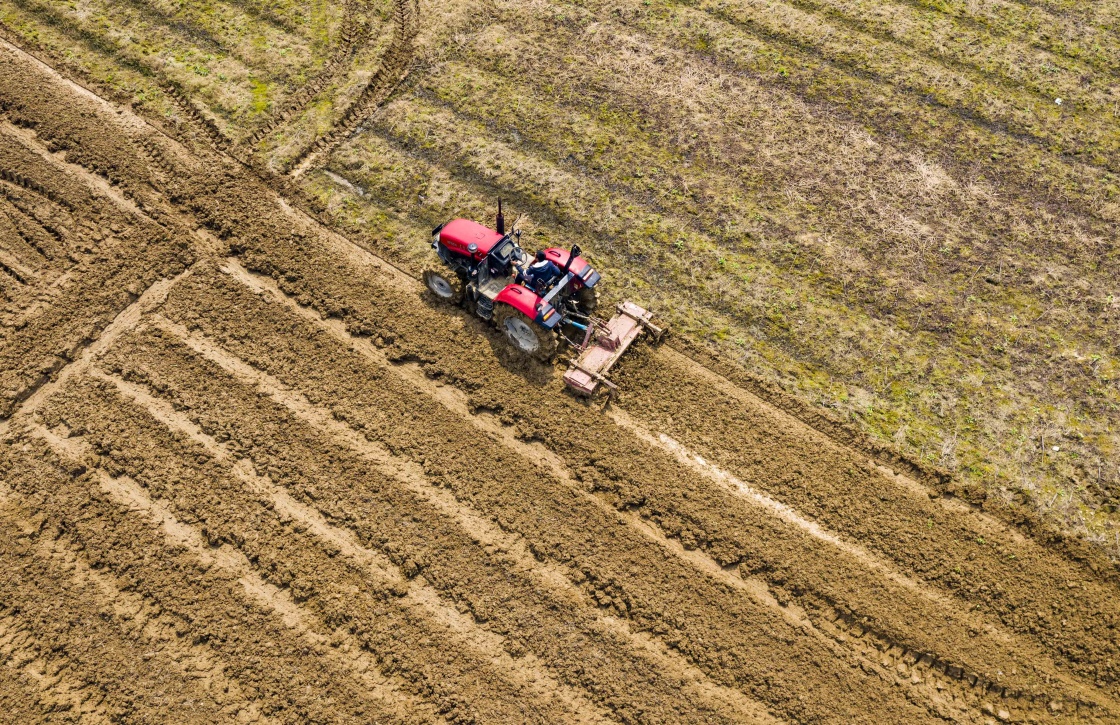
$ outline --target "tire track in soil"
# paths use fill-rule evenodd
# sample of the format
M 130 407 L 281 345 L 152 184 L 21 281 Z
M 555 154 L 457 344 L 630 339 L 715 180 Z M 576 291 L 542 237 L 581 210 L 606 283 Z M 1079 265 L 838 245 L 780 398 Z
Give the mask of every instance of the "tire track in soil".
M 235 577 L 247 597 L 261 607 L 279 617 L 283 624 L 309 646 L 324 652 L 323 657 L 336 668 L 349 674 L 367 693 L 383 703 L 387 711 L 404 722 L 422 715 L 428 722 L 445 722 L 432 707 L 403 691 L 403 684 L 395 677 L 382 674 L 374 658 L 349 635 L 336 631 L 331 638 L 321 633 L 326 627 L 297 603 L 289 592 L 263 579 L 244 555 L 226 546 L 211 546 L 199 528 L 178 520 L 162 502 L 152 499 L 141 485 L 128 476 L 113 476 L 102 468 L 94 468 L 93 472 L 101 489 L 120 505 L 145 518 L 160 529 L 169 543 L 184 548 L 207 567 L 213 567 Z M 86 442 L 61 438 L 42 425 L 34 425 L 31 434 L 44 441 L 59 456 L 79 466 L 92 458 Z M 332 647 L 332 638 L 343 645 L 338 648 Z
M 270 119 L 244 142 L 246 152 L 251 153 L 259 142 L 296 116 L 304 112 L 313 99 L 321 92 L 348 71 L 346 64 L 350 62 L 363 44 L 368 41 L 372 28 L 372 22 L 367 18 L 360 18 L 358 6 L 362 0 L 346 0 L 344 7 L 344 16 L 339 32 L 340 38 L 335 50 L 319 72 L 310 80 L 298 89 Z
M 523 539 L 505 532 L 487 520 L 483 515 L 431 483 L 421 467 L 392 453 L 335 418 L 331 413 L 312 404 L 301 394 L 237 358 L 205 337 L 156 314 L 152 325 L 179 340 L 201 357 L 213 363 L 243 384 L 252 387 L 292 413 L 298 419 L 327 435 L 341 446 L 347 448 L 445 514 L 483 547 L 493 547 L 511 560 L 517 570 L 529 572 L 537 584 L 554 593 L 560 601 L 586 600 L 586 595 L 572 583 L 563 570 L 534 556 Z M 776 722 L 760 705 L 736 691 L 711 682 L 689 662 L 642 634 L 631 630 L 625 621 L 609 616 L 599 616 L 596 624 L 615 635 L 636 651 L 645 653 L 657 663 L 658 668 L 688 683 L 694 692 L 712 702 L 727 706 L 747 722 Z M 179 425 L 213 441 L 184 416 L 178 414 Z M 137 387 L 117 377 L 106 375 L 118 386 Z M 153 405 L 168 409 L 168 404 L 154 401 Z M 238 463 L 247 466 L 253 465 L 244 460 Z
M 0 667 L 15 673 L 37 699 L 37 703 L 44 711 L 44 722 L 53 714 L 77 711 L 83 721 L 100 725 L 110 725 L 111 721 L 107 715 L 104 705 L 104 695 L 98 688 L 80 682 L 62 672 L 66 665 L 55 655 L 53 646 L 44 646 L 20 622 L 17 617 L 10 614 L 0 614 Z
M 336 548 L 376 582 L 376 587 L 403 591 L 402 602 L 448 628 L 458 640 L 457 646 L 473 650 L 505 677 L 546 706 L 567 714 L 575 723 L 609 723 L 610 717 L 589 702 L 579 693 L 557 681 L 549 672 L 524 659 L 516 663 L 507 653 L 501 637 L 481 628 L 442 599 L 438 591 L 418 577 L 409 579 L 386 555 L 362 545 L 351 531 L 333 526 L 317 511 L 299 502 L 265 476 L 259 475 L 249 459 L 239 458 L 224 445 L 205 433 L 188 417 L 141 386 L 94 369 L 90 374 L 115 386 L 123 396 L 132 400 L 171 430 L 179 432 L 200 445 L 218 462 L 228 465 L 232 473 L 254 493 L 267 499 L 279 514 L 298 522 L 323 541 Z M 157 317 L 156 325 L 183 340 L 192 349 L 242 379 L 246 378 L 271 397 L 283 399 L 286 407 L 295 409 L 301 418 L 320 428 L 340 425 L 324 411 L 317 410 L 305 400 L 272 381 L 262 380 L 246 365 L 219 351 L 198 336 L 165 319 Z M 372 457 L 382 466 L 389 455 L 387 451 L 375 451 Z
M 33 130 L 21 128 L 6 120 L 0 119 L 0 133 L 16 140 L 30 151 L 38 156 L 56 174 L 63 177 L 68 175 L 76 179 L 90 191 L 109 201 L 121 211 L 151 223 L 158 223 L 115 188 L 104 178 L 77 164 L 66 161 L 64 152 L 57 155 L 42 145 Z
M 396 377 L 434 401 L 463 422 L 521 458 L 538 463 L 585 504 L 594 508 L 607 520 L 627 526 L 648 543 L 697 573 L 734 591 L 747 594 L 758 606 L 777 615 L 794 631 L 805 634 L 840 660 L 852 662 L 885 681 L 894 682 L 893 674 L 852 647 L 840 647 L 845 638 L 829 639 L 797 608 L 781 605 L 764 581 L 727 570 L 702 551 L 687 550 L 678 542 L 665 535 L 657 526 L 640 518 L 637 514 L 619 510 L 587 489 L 572 477 L 563 461 L 542 445 L 519 440 L 511 429 L 486 416 L 472 413 L 467 397 L 453 387 L 436 385 L 415 365 L 393 363 L 369 341 L 351 336 L 340 319 L 322 319 L 315 311 L 301 306 L 281 291 L 272 280 L 248 273 L 236 260 L 228 259 L 224 267 L 225 271 L 255 293 L 262 293 L 324 331 L 341 344 L 373 362 L 375 366 Z M 932 682 L 904 680 L 924 699 L 940 700 L 935 677 Z
M 173 286 L 193 272 L 193 266 L 172 278 L 165 278 L 158 280 L 142 292 L 135 301 L 118 313 L 111 323 L 102 330 L 96 339 L 86 342 L 77 356 L 68 364 L 63 364 L 40 379 L 37 384 L 19 394 L 17 405 L 11 416 L 0 421 L 0 441 L 8 435 L 12 419 L 17 415 L 30 415 L 58 390 L 62 389 L 73 376 L 82 374 L 89 368 L 93 360 L 111 346 L 120 335 L 138 324 L 143 314 L 154 309 L 164 302 Z
M 418 0 L 395 0 L 393 17 L 394 29 L 393 40 L 383 56 L 380 65 L 363 90 L 344 112 L 331 130 L 296 155 L 288 164 L 288 175 L 296 179 L 313 166 L 318 159 L 325 157 L 360 126 L 389 96 L 399 85 L 409 72 L 413 54 L 412 44 L 419 27 L 419 11 Z
M 227 678 L 206 644 L 182 639 L 173 620 L 169 622 L 160 609 L 133 592 L 126 592 L 106 573 L 92 569 L 73 552 L 72 544 L 57 531 L 43 530 L 44 517 L 29 520 L 24 512 L 26 508 L 13 493 L 0 486 L 0 526 L 15 542 L 19 537 L 32 540 L 28 546 L 53 577 L 65 581 L 58 584 L 71 597 L 79 598 L 95 611 L 82 614 L 69 608 L 53 589 L 40 596 L 73 620 L 81 614 L 83 622 L 95 617 L 98 624 L 110 621 L 118 639 L 124 639 L 125 661 L 130 657 L 145 661 L 144 673 L 173 672 L 186 686 L 179 694 L 193 701 L 197 717 L 217 718 L 221 715 L 268 724 L 273 721 L 261 716 L 259 704 L 245 698 L 238 683 Z M 100 642 L 98 659 L 111 662 L 122 657 L 105 658 L 104 653 L 119 643 Z M 46 582 L 43 573 L 32 571 L 25 572 L 41 585 Z M 113 693 L 104 686 L 98 691 L 98 697 L 113 701 Z M 145 652 L 136 651 L 143 644 Z
M 18 258 L 26 265 L 33 266 L 42 273 L 54 270 L 56 260 L 62 255 L 56 239 L 43 229 L 41 235 L 29 234 L 29 218 L 9 201 L 0 188 L 0 237 L 6 249 Z M 36 221 L 32 226 L 39 226 Z

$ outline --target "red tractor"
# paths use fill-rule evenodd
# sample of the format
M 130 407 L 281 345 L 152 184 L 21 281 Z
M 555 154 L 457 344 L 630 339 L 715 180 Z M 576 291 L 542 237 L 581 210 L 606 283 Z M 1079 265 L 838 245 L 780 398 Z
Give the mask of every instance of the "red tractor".
M 644 329 L 660 337 L 662 330 L 651 323 L 652 314 L 628 302 L 619 306 L 619 315 L 608 322 L 595 317 L 600 276 L 581 255 L 578 245 L 569 250 L 548 247 L 531 258 L 519 247 L 520 231 L 505 232 L 500 202 L 496 231 L 468 219 L 455 219 L 433 229 L 431 245 L 443 264 L 440 268 L 426 268 L 423 273 L 423 282 L 434 298 L 450 304 L 461 305 L 495 325 L 515 351 L 544 362 L 551 362 L 563 341 L 580 352 L 564 380 L 579 393 L 590 394 L 599 382 L 614 387 L 602 376 Z

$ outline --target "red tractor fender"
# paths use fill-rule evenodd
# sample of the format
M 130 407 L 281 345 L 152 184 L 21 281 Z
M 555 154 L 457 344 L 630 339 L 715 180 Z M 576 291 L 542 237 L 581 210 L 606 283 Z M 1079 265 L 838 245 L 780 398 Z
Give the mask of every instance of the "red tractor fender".
M 581 255 L 573 260 L 569 269 L 573 274 L 579 286 L 593 287 L 601 278 Z M 563 270 L 570 257 L 570 251 L 562 248 L 548 248 L 543 251 L 547 258 Z
M 505 303 L 524 314 L 533 321 L 548 329 L 553 329 L 560 321 L 561 316 L 556 311 L 550 303 L 544 302 L 543 298 L 525 286 L 514 283 L 506 286 L 494 299 L 495 304 L 500 303 Z

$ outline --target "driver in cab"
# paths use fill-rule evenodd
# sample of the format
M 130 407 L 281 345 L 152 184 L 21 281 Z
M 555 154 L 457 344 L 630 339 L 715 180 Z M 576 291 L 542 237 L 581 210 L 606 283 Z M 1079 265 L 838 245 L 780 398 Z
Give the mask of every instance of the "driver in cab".
M 521 275 L 521 281 L 527 286 L 541 293 L 561 274 L 560 268 L 545 256 L 544 251 L 538 251 L 535 256 L 535 261 Z

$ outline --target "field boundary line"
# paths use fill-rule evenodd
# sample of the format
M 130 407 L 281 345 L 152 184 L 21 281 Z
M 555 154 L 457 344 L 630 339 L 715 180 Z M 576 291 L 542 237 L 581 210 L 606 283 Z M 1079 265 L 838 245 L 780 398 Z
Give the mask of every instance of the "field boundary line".
M 444 721 L 432 705 L 408 693 L 398 678 L 383 674 L 374 657 L 350 634 L 340 631 L 334 632 L 354 655 L 347 657 L 340 648 L 331 647 L 332 638 L 319 632 L 328 628 L 296 603 L 290 592 L 266 581 L 242 553 L 227 546 L 210 547 L 197 527 L 178 520 L 162 502 L 151 497 L 141 485 L 128 476 L 113 476 L 100 467 L 90 466 L 100 488 L 118 504 L 147 519 L 162 531 L 167 541 L 188 551 L 202 563 L 219 569 L 235 579 L 250 600 L 277 616 L 283 624 L 310 645 L 324 652 L 323 659 L 349 673 L 363 689 L 400 715 L 426 713 L 431 721 Z M 60 457 L 83 464 L 91 460 L 88 444 L 59 437 L 42 425 L 36 424 L 30 427 L 30 433 L 44 441 Z
M 89 585 L 100 593 L 96 607 L 102 611 L 110 610 L 116 619 L 128 622 L 133 635 L 139 640 L 158 646 L 161 652 L 173 652 L 171 659 L 184 678 L 198 678 L 203 672 L 208 690 L 216 688 L 227 698 L 235 700 L 235 717 L 245 716 L 251 721 L 267 724 L 274 721 L 261 713 L 259 703 L 245 695 L 239 682 L 226 676 L 223 666 L 215 661 L 215 655 L 205 642 L 184 642 L 176 632 L 174 626 L 161 620 L 164 615 L 161 609 L 141 595 L 121 589 L 110 574 L 93 569 L 70 549 L 64 546 L 62 537 L 52 540 L 40 535 L 36 550 L 55 569 L 60 569 L 78 586 Z M 0 486 L 0 516 L 5 516 L 25 532 L 36 535 L 42 528 L 26 518 L 17 510 L 26 508 L 18 494 Z M 224 704 L 221 709 L 228 713 L 231 704 Z
M 95 369 L 90 375 L 114 385 L 121 394 L 143 408 L 168 429 L 180 432 L 202 447 L 217 460 L 229 466 L 234 476 L 256 495 L 266 498 L 275 506 L 277 512 L 301 523 L 316 537 L 335 547 L 373 580 L 375 586 L 402 596 L 409 607 L 422 611 L 425 618 L 446 626 L 460 642 L 493 665 L 496 672 L 552 707 L 562 702 L 580 722 L 604 723 L 612 721 L 609 716 L 535 663 L 524 658 L 514 662 L 502 644 L 503 637 L 479 626 L 444 600 L 436 589 L 420 576 L 409 580 L 383 552 L 363 546 L 351 530 L 330 524 L 319 511 L 296 500 L 283 488 L 258 473 L 250 459 L 236 457 L 227 447 L 207 434 L 188 417 L 141 386 Z M 199 338 L 164 318 L 159 318 L 156 323 L 159 328 L 177 336 L 194 351 L 212 361 L 221 354 Z M 330 428 L 332 419 L 303 399 L 290 401 L 285 406 L 317 428 Z M 303 398 L 299 394 L 276 383 L 255 377 L 248 382 L 274 398 Z M 246 378 L 247 370 L 235 373 L 230 369 L 239 367 L 231 358 L 221 367 L 241 379 Z

